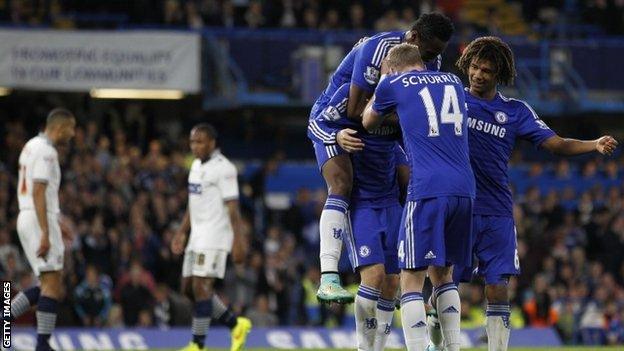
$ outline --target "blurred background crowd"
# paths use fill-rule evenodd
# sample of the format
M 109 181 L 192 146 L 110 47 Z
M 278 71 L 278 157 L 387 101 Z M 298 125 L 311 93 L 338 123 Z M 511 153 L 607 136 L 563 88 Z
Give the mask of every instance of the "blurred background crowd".
M 20 290 L 36 283 L 19 245 L 15 230 L 17 158 L 24 143 L 36 134 L 51 106 L 67 105 L 79 118 L 78 133 L 71 147 L 62 150 L 63 176 L 60 197 L 63 215 L 72 228 L 74 239 L 66 244 L 65 291 L 58 323 L 62 326 L 154 326 L 163 328 L 190 323 L 190 302 L 178 293 L 182 258 L 171 253 L 170 242 L 187 204 L 186 177 L 191 160 L 186 135 L 194 123 L 207 120 L 218 126 L 223 153 L 238 164 L 244 229 L 253 242 L 245 264 L 229 265 L 226 277 L 218 286 L 220 296 L 237 311 L 250 317 L 256 326 L 297 325 L 353 325 L 352 307 L 320 306 L 315 298 L 318 281 L 318 220 L 326 195 L 305 131 L 309 106 L 270 106 L 204 111 L 201 99 L 190 97 L 185 102 L 96 101 L 85 94 L 16 92 L 0 101 L 0 277 L 14 282 L 13 289 Z M 511 174 L 522 276 L 511 282 L 514 307 L 512 326 L 555 327 L 566 343 L 624 344 L 624 155 L 620 152 L 611 158 L 589 156 L 560 161 L 522 144 L 512 159 Z M 135 27 L 224 28 L 301 28 L 316 32 L 358 31 L 406 29 L 421 12 L 442 11 L 454 19 L 461 40 L 484 34 L 540 38 L 622 35 L 624 31 L 624 0 L 552 0 L 548 1 L 460 0 L 423 1 L 201 0 L 74 1 L 70 0 L 0 0 L 0 23 L 9 26 L 101 29 Z M 611 112 L 595 116 L 542 116 L 562 135 L 590 138 L 609 132 L 624 142 L 621 115 Z M 479 281 L 461 286 L 463 327 L 479 327 L 485 324 L 483 286 Z M 254 65 L 270 65 L 291 80 L 293 71 L 283 72 L 284 65 L 253 58 L 251 68 L 242 67 L 248 76 L 263 74 Z M 355 290 L 357 279 L 343 258 L 343 279 Z M 448 55 L 444 65 L 450 66 L 463 45 L 454 41 Z M 17 323 L 32 324 L 34 313 L 23 316 Z M 243 36 L 243 44 L 268 46 L 265 41 L 248 42 Z M 263 82 L 277 82 L 273 71 Z M 524 51 L 535 57 L 532 47 Z
M 531 27 L 547 29 L 557 25 L 594 24 L 607 34 L 621 33 L 624 25 L 624 0 L 551 0 L 545 1 L 529 0 L 515 1 L 493 0 L 482 1 L 462 0 L 425 0 L 421 1 L 391 0 L 332 1 L 326 0 L 168 0 L 106 1 L 100 0 L 87 2 L 67 0 L 2 0 L 0 4 L 0 20 L 8 23 L 22 25 L 51 25 L 57 28 L 108 28 L 132 25 L 159 25 L 196 28 L 209 27 L 294 28 L 332 30 L 360 30 L 373 29 L 379 31 L 406 29 L 420 14 L 435 11 L 444 12 L 452 18 L 458 27 L 496 34 L 501 31 L 510 34 L 521 34 Z

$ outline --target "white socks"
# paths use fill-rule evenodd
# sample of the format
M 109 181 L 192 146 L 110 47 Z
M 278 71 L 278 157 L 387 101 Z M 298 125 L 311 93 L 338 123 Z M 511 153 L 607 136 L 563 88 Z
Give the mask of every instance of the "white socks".
M 379 290 L 362 285 L 360 285 L 355 300 L 355 315 L 357 339 L 357 346 L 359 351 L 368 351 L 373 350 L 373 346 L 378 326 L 377 315 L 377 306 L 380 294 Z
M 506 303 L 488 303 L 486 311 L 486 330 L 488 338 L 488 351 L 507 351 L 510 332 L 509 318 L 510 316 L 510 305 Z
M 321 272 L 338 272 L 338 263 L 340 258 L 342 247 L 342 241 L 343 233 L 347 230 L 348 222 L 346 212 L 349 206 L 349 200 L 339 195 L 329 195 L 327 199 L 320 218 L 320 258 Z
M 376 316 L 377 320 L 377 327 L 376 334 L 373 347 L 373 351 L 383 351 L 388 337 L 391 331 L 392 321 L 395 308 L 394 300 L 388 300 L 383 298 L 379 298 L 377 306 Z
M 427 340 L 426 317 L 422 294 L 418 292 L 409 292 L 403 294 L 401 298 L 401 318 L 406 346 L 408 351 L 424 351 L 427 346 Z
M 445 351 L 459 351 L 460 347 L 460 327 L 461 307 L 460 300 L 457 288 L 454 283 L 448 283 L 440 286 L 435 289 L 437 311 L 441 329 L 444 340 Z

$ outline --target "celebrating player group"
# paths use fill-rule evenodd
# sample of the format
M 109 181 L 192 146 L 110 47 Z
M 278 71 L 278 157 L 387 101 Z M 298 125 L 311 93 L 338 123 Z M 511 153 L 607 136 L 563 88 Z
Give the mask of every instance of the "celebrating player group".
M 459 350 L 461 305 L 457 287 L 460 282 L 470 280 L 475 273 L 485 280 L 488 351 L 508 350 L 510 305 L 507 287 L 510 277 L 520 274 L 511 192 L 508 185 L 508 163 L 516 138 L 524 139 L 555 154 L 569 156 L 592 152 L 610 155 L 619 144 L 610 135 L 587 141 L 560 137 L 543 122 L 525 101 L 504 97 L 498 90 L 498 85 L 512 85 L 515 74 L 513 53 L 508 45 L 497 37 L 478 37 L 466 47 L 456 65 L 469 79 L 466 88 L 457 76 L 439 71 L 443 52 L 454 31 L 452 22 L 442 14 L 423 14 L 407 32 L 384 32 L 358 42 L 341 63 L 313 107 L 309 119 L 308 136 L 312 140 L 319 168 L 328 186 L 328 195 L 320 220 L 320 259 L 322 276 L 317 296 L 320 301 L 346 303 L 354 301 L 358 350 L 383 350 L 392 322 L 394 299 L 400 285 L 402 326 L 408 351 Z M 338 273 L 338 263 L 344 241 L 352 266 L 361 275 L 361 283 L 355 298 L 342 287 Z M 426 276 L 432 281 L 433 291 L 426 304 L 422 292 Z

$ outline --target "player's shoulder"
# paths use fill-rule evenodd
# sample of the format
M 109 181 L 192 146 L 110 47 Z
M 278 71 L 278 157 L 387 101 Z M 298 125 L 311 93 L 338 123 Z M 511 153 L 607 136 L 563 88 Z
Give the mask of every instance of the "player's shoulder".
M 373 59 L 373 62 L 379 61 L 379 64 L 384 57 L 383 53 L 393 46 L 398 45 L 403 40 L 404 36 L 404 32 L 396 31 L 390 32 L 382 32 L 375 35 L 369 38 L 365 41 L 361 47 L 362 52 L 369 56 Z
M 528 102 L 521 99 L 506 97 L 502 93 L 498 92 L 498 96 L 505 110 L 517 116 L 529 116 L 535 119 L 539 119 L 538 115 Z
M 237 170 L 235 165 L 224 155 L 219 151 L 215 151 L 214 159 L 214 163 L 215 167 L 218 167 L 223 173 L 227 173 L 236 172 Z
M 48 139 L 40 135 L 38 135 L 29 140 L 25 146 L 25 148 L 29 148 L 30 152 L 36 155 L 47 157 L 57 158 L 58 156 L 57 151 Z

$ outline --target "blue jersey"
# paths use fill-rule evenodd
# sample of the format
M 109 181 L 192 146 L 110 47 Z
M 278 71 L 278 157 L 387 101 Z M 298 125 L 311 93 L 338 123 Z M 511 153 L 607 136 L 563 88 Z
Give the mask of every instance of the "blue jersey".
M 512 216 L 512 195 L 509 187 L 508 172 L 508 163 L 517 137 L 530 141 L 537 146 L 555 134 L 538 116 L 535 112 L 526 102 L 515 99 L 507 98 L 498 93 L 493 100 L 486 100 L 475 97 L 466 91 L 466 98 L 468 109 L 468 116 L 470 158 L 476 181 L 476 197 L 474 205 L 474 215 L 483 215 Z
M 468 149 L 467 116 L 463 86 L 460 79 L 453 74 L 425 71 L 412 71 L 398 75 L 390 76 L 380 82 L 375 92 L 375 100 L 372 107 L 377 113 L 384 115 L 396 110 L 403 134 L 404 145 L 410 164 L 411 176 L 407 197 L 408 201 L 416 201 L 421 199 L 446 196 L 475 197 L 475 183 L 469 160 Z
M 399 127 L 383 126 L 370 133 L 365 130 L 359 122 L 348 119 L 346 115 L 346 106 L 349 90 L 349 84 L 345 82 L 336 92 L 318 118 L 314 120 L 315 124 L 324 129 L 326 125 L 330 125 L 340 122 L 341 128 L 350 128 L 358 131 L 357 135 L 365 144 L 364 150 L 351 154 L 354 176 L 351 207 L 386 207 L 398 203 L 399 193 L 396 170 L 397 164 L 407 164 L 406 157 L 397 140 L 400 132 Z
M 405 32 L 397 31 L 392 32 L 382 32 L 353 47 L 352 49 L 342 61 L 330 79 L 328 85 L 316 101 L 310 115 L 310 119 L 316 118 L 317 113 L 326 107 L 330 99 L 341 86 L 346 83 L 352 83 L 369 92 L 373 92 L 380 78 L 381 63 L 391 48 L 403 42 L 405 36 Z M 441 57 L 439 56 L 434 60 L 427 64 L 428 69 L 439 71 L 441 63 Z

